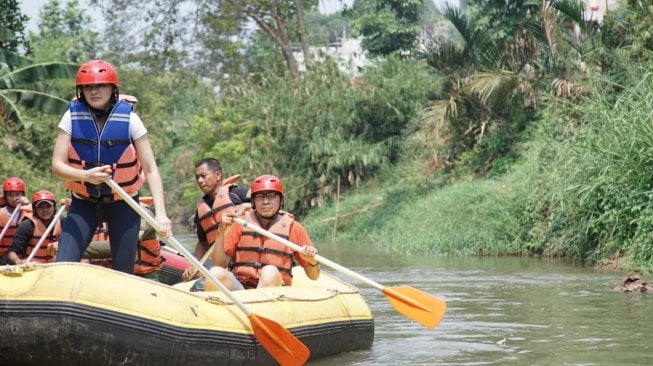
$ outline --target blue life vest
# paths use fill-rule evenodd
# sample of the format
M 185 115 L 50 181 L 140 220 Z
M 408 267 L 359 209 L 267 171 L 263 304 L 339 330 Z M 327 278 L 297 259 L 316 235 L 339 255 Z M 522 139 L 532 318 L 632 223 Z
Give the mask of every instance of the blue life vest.
M 87 104 L 73 100 L 70 104 L 70 110 L 72 125 L 71 142 L 69 150 L 68 164 L 76 168 L 87 170 L 99 166 L 108 165 L 112 167 L 114 180 L 129 193 L 137 193 L 143 181 L 142 171 L 130 135 L 129 123 L 132 105 L 123 101 L 118 101 L 111 112 L 102 130 L 98 131 L 91 112 Z M 79 195 L 86 197 L 94 197 L 114 195 L 111 189 L 106 184 L 98 185 L 89 184 L 85 182 L 67 181 L 66 187 Z

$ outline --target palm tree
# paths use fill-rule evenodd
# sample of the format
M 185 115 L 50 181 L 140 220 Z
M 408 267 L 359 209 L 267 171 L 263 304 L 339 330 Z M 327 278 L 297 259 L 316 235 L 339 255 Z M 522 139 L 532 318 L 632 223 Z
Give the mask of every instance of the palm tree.
M 448 87 L 443 98 L 433 101 L 428 109 L 423 122 L 423 134 L 429 140 L 438 142 L 435 166 L 454 164 L 457 157 L 480 142 L 489 124 L 509 120 L 519 113 L 535 110 L 542 95 L 546 94 L 556 97 L 571 97 L 582 91 L 582 79 L 586 77 L 587 65 L 598 64 L 598 46 L 597 25 L 583 19 L 584 5 L 577 0 L 554 1 L 546 0 L 540 4 L 531 3 L 530 16 L 522 21 L 511 42 L 495 44 L 486 31 L 476 26 L 474 19 L 454 9 L 448 8 L 443 15 L 453 26 L 458 33 L 457 37 L 431 39 L 421 54 L 429 64 L 448 78 Z
M 498 64 L 499 50 L 483 30 L 476 26 L 474 19 L 463 15 L 458 9 L 447 8 L 443 16 L 452 24 L 457 33 L 446 37 L 432 38 L 425 46 L 421 54 L 428 64 L 446 77 L 445 90 L 441 98 L 433 101 L 425 114 L 421 132 L 425 140 L 435 142 L 435 154 L 432 158 L 436 167 L 452 165 L 458 155 L 472 146 L 478 134 L 482 136 L 486 121 L 491 110 L 478 95 L 470 91 L 468 86 L 482 70 L 495 70 Z

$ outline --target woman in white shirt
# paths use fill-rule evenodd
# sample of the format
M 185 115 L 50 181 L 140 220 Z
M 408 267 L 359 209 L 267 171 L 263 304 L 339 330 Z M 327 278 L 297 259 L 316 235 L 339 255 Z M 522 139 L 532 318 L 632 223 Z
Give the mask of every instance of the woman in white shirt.
M 66 181 L 66 188 L 72 192 L 71 205 L 62 229 L 56 262 L 79 261 L 100 222 L 108 222 L 113 269 L 129 273 L 133 273 L 140 221 L 139 215 L 104 183 L 112 178 L 137 201 L 140 186 L 146 179 L 152 195 L 161 236 L 168 237 L 171 233 L 171 222 L 167 216 L 165 207 L 162 182 L 147 135 L 147 131 L 138 115 L 133 112 L 131 104 L 119 98 L 119 85 L 118 76 L 112 65 L 102 60 L 91 60 L 82 65 L 77 73 L 76 80 L 77 99 L 70 104 L 70 108 L 61 119 L 52 159 L 52 171 L 58 177 Z

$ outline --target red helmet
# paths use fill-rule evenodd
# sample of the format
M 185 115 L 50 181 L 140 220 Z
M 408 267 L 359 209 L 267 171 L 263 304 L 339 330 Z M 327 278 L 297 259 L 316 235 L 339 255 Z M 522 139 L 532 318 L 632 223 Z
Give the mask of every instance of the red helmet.
M 25 184 L 22 179 L 21 179 L 17 177 L 8 177 L 3 183 L 3 187 L 2 185 L 3 192 L 15 191 L 20 192 L 25 192 Z
M 49 201 L 54 207 L 56 199 L 54 194 L 49 191 L 45 190 L 41 190 L 33 194 L 32 199 L 32 204 L 33 208 L 36 208 L 37 204 L 41 201 Z
M 85 63 L 78 69 L 76 79 L 76 85 L 77 87 L 88 84 L 112 84 L 117 88 L 119 85 L 118 76 L 113 66 L 108 62 L 100 60 L 92 60 Z
M 265 191 L 275 191 L 279 193 L 283 196 L 283 186 L 281 181 L 278 177 L 270 175 L 263 175 L 254 179 L 250 187 L 252 197 L 256 192 Z

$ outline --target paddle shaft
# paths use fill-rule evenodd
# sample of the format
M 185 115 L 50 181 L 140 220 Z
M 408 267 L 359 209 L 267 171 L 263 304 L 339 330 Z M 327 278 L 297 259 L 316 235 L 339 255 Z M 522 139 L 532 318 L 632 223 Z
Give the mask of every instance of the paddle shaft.
M 207 250 L 200 260 L 200 263 L 204 264 L 206 262 L 213 252 L 215 247 L 215 241 L 219 240 L 223 240 L 222 239 L 225 234 L 230 228 L 231 227 L 227 227 L 225 230 L 223 225 L 219 227 L 218 230 L 217 236 L 214 242 Z M 194 267 L 190 277 L 194 277 L 197 273 L 199 269 L 196 267 Z
M 199 261 L 199 263 L 203 265 L 208 259 L 210 255 L 211 255 L 213 251 L 214 245 L 211 245 L 209 248 Z M 190 277 L 192 278 L 196 275 L 199 270 L 199 268 L 195 266 L 193 266 L 193 270 Z
M 14 209 L 14 210 L 10 216 L 9 221 L 8 219 L 7 223 L 0 233 L 0 239 L 1 241 L 4 237 L 8 229 L 9 228 L 16 217 L 17 214 L 21 211 L 20 206 L 21 205 L 17 205 Z
M 26 262 L 30 262 L 33 258 L 42 245 L 44 241 L 53 229 L 63 212 L 66 208 L 66 205 L 62 205 L 44 232 L 34 248 L 32 250 L 30 254 L 26 260 Z
M 384 286 L 353 271 L 341 265 L 319 255 L 319 254 L 314 257 L 318 262 L 327 266 L 337 271 L 347 275 L 376 288 L 383 291 Z M 288 247 L 297 252 L 301 252 L 302 247 L 292 242 L 266 230 L 258 226 L 240 218 L 234 218 L 234 221 L 260 234 L 276 241 Z
M 231 294 L 224 284 L 223 284 L 202 265 L 174 236 L 171 236 L 166 239 L 168 241 L 188 260 L 209 280 L 213 282 L 217 286 L 247 315 L 252 314 L 251 310 Z M 124 201 L 128 204 L 144 219 L 153 227 L 158 231 L 160 231 L 160 226 L 153 216 L 142 207 L 131 197 L 112 179 L 105 182 L 110 187 L 122 197 Z

